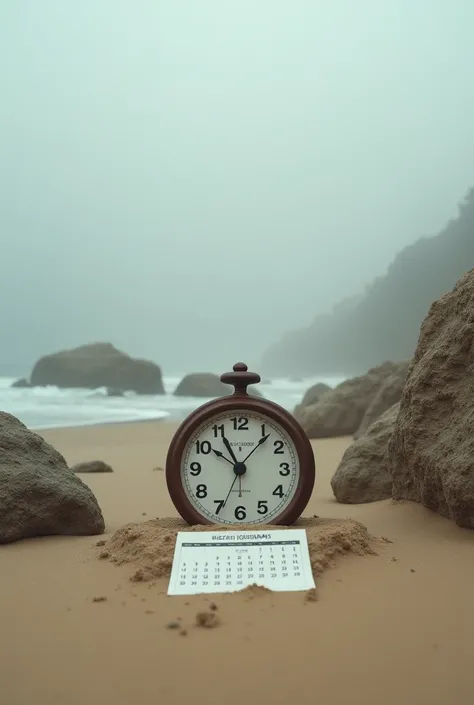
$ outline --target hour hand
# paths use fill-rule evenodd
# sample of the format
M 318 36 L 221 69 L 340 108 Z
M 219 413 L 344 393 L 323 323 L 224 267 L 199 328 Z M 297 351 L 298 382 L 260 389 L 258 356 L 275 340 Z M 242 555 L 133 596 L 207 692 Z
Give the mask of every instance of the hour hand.
M 232 465 L 234 465 L 234 463 L 226 457 L 224 456 L 222 452 L 219 451 L 212 448 L 212 452 L 218 457 L 224 459 L 224 460 Z
M 231 446 L 230 443 L 226 437 L 223 437 L 223 442 L 231 457 L 235 465 L 236 464 L 239 463 L 238 462 Z

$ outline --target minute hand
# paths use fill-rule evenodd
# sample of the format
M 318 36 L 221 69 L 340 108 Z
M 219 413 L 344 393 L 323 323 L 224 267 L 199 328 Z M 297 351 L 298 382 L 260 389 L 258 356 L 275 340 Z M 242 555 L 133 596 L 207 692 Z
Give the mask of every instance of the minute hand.
M 258 443 L 250 452 L 243 461 L 244 464 L 247 460 L 255 451 L 258 448 L 269 438 L 270 434 L 267 434 L 267 435 L 261 438 Z

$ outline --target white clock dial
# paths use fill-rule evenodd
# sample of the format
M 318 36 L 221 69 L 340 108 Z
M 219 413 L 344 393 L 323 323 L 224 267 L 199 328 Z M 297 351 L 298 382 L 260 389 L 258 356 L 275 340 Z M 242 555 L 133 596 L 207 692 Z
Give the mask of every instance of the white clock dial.
M 200 426 L 190 438 L 183 453 L 180 467 L 182 484 L 188 499 L 196 510 L 204 517 L 214 523 L 231 524 L 260 524 L 270 522 L 284 511 L 293 498 L 298 488 L 300 473 L 299 459 L 293 442 L 284 429 L 269 417 L 263 414 L 243 410 L 217 414 Z

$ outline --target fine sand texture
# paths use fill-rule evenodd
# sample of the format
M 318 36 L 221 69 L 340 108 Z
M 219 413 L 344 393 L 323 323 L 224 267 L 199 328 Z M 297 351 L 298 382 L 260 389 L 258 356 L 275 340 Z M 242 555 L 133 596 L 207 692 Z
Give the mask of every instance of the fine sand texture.
M 311 705 L 463 705 L 474 701 L 474 609 L 474 534 L 416 504 L 389 500 L 363 505 L 338 505 L 331 492 L 330 479 L 351 438 L 326 439 L 313 442 L 318 474 L 314 494 L 301 523 L 307 530 L 317 589 L 309 593 L 277 593 L 253 587 L 236 594 L 170 598 L 166 593 L 175 532 L 183 527 L 167 494 L 163 469 L 168 445 L 176 426 L 161 422 L 44 431 L 40 433 L 62 453 L 70 465 L 87 460 L 104 460 L 115 472 L 80 475 L 96 494 L 106 520 L 106 535 L 99 537 L 52 537 L 28 540 L 0 547 L 0 672 L 1 702 L 10 705 L 205 705 L 255 703 Z

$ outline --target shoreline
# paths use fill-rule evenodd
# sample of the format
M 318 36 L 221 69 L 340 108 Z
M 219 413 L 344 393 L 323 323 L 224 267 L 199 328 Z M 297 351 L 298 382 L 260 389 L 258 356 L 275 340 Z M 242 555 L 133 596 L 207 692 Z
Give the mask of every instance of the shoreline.
M 33 426 L 27 426 L 30 430 L 41 435 L 42 431 L 47 432 L 78 429 L 104 427 L 112 426 L 135 425 L 164 422 L 180 424 L 182 422 L 169 414 L 166 416 L 162 416 L 143 419 L 121 420 L 92 422 L 87 422 L 83 424 L 79 424 L 75 423 L 70 425 L 52 426 L 43 426 L 39 427 Z

